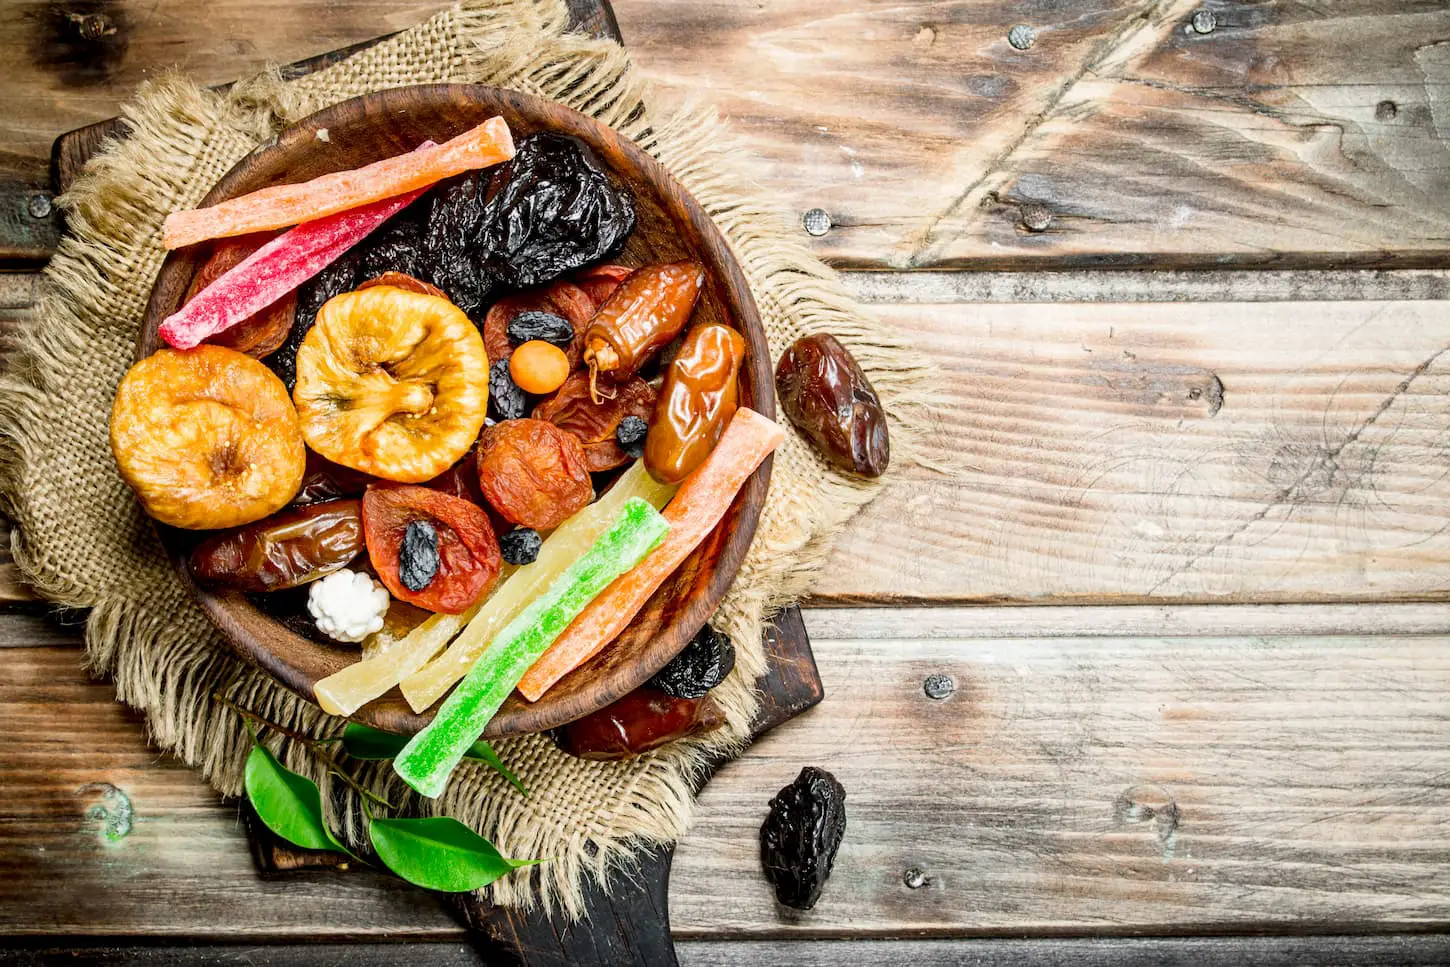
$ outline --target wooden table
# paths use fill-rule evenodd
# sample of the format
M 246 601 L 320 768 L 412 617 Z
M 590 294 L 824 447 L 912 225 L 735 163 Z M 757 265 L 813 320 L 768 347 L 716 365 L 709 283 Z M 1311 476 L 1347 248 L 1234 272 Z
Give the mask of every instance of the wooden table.
M 965 468 L 956 478 L 910 469 L 842 535 L 806 616 L 828 697 L 818 709 L 772 733 L 712 780 L 675 861 L 670 904 L 682 964 L 1440 962 L 1449 957 L 1450 732 L 1450 8 L 1443 0 L 931 2 L 615 0 L 621 31 L 645 72 L 662 87 L 713 98 L 752 142 L 763 181 L 795 214 L 821 208 L 832 226 L 812 241 L 878 316 L 940 362 L 949 399 L 940 437 Z M 147 744 L 142 724 L 83 672 L 75 624 L 25 602 L 9 568 L 0 665 L 0 930 L 28 946 L 10 959 L 43 959 L 45 948 L 88 946 L 80 960 L 185 963 L 204 951 L 220 963 L 471 963 L 459 926 L 426 894 L 376 874 L 258 877 L 233 805 Z M 0 6 L 0 231 L 17 271 L 0 275 L 0 326 L 12 331 L 32 320 L 37 262 L 53 244 L 44 159 L 58 132 L 111 115 L 139 81 L 172 64 L 214 83 L 401 28 L 438 9 L 434 0 L 227 0 L 12 2 Z M 848 788 L 850 829 L 824 900 L 809 914 L 782 914 L 757 870 L 756 831 L 769 796 L 808 762 L 833 770 Z M 134 809 L 128 834 L 111 841 L 101 817 L 126 799 Z

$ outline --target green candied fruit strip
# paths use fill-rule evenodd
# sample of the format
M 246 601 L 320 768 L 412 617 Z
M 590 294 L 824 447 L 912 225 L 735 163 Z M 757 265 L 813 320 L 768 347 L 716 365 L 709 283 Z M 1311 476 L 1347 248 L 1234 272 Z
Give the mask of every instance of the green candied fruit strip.
M 420 794 L 434 799 L 444 791 L 453 770 L 527 671 L 593 598 L 640 561 L 661 542 L 670 528 L 664 517 L 646 501 L 635 496 L 626 501 L 614 523 L 537 598 L 501 630 L 477 662 L 440 707 L 432 723 L 412 738 L 394 760 L 393 770 Z

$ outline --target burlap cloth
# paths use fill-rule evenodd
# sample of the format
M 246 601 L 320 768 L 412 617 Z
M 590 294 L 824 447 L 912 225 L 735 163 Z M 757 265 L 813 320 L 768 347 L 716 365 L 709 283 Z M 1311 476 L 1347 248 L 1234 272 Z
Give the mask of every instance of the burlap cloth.
M 237 796 L 249 738 L 237 715 L 212 700 L 215 691 L 284 725 L 318 735 L 336 734 L 342 724 L 237 659 L 173 575 L 152 528 L 116 472 L 106 439 L 114 389 L 129 365 L 148 292 L 164 256 L 159 229 L 165 212 L 194 205 L 224 171 L 283 125 L 339 100 L 384 88 L 431 82 L 477 82 L 518 89 L 564 102 L 615 127 L 650 151 L 687 186 L 724 231 L 751 284 L 776 354 L 805 332 L 830 331 L 851 347 L 891 409 L 895 467 L 913 455 L 913 432 L 928 415 L 921 367 L 914 356 L 862 315 L 831 274 L 796 241 L 798 223 L 757 197 L 738 147 L 712 111 L 661 104 L 618 45 L 564 33 L 568 19 L 560 0 L 477 0 L 455 8 L 324 71 L 288 83 L 268 74 L 219 95 L 175 76 L 146 84 L 124 111 L 130 136 L 105 148 L 65 198 L 70 231 L 46 272 L 37 324 L 25 331 L 0 384 L 0 491 L 14 523 L 13 553 L 25 577 L 52 602 L 91 610 L 85 630 L 89 668 L 113 678 L 119 699 L 144 711 L 154 743 L 200 769 L 221 793 Z M 507 856 L 551 858 L 549 862 L 501 881 L 489 893 L 494 901 L 578 909 L 582 876 L 602 874 L 640 844 L 673 841 L 688 827 L 693 782 L 706 750 L 739 743 L 758 703 L 752 684 L 765 668 L 759 637 L 763 617 L 802 594 L 827 551 L 827 538 L 879 489 L 836 474 L 793 434 L 777 455 L 770 493 L 751 552 L 718 616 L 738 646 L 738 669 L 717 693 L 728 710 L 728 728 L 704 742 L 685 742 L 631 762 L 593 763 L 570 758 L 536 735 L 498 742 L 498 751 L 531 791 L 524 799 L 491 771 L 466 764 L 437 803 L 412 799 L 386 767 L 361 766 L 363 780 L 406 809 L 454 815 L 492 839 Z M 325 774 L 303 744 L 279 739 L 275 746 L 288 765 L 319 780 L 335 826 L 356 841 L 362 827 L 353 793 Z

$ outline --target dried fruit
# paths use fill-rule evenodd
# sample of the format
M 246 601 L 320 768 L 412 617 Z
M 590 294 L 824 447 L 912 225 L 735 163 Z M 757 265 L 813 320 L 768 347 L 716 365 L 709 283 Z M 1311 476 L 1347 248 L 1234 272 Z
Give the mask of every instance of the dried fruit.
M 534 340 L 542 340 L 564 350 L 573 342 L 575 335 L 574 327 L 567 319 L 553 313 L 539 310 L 531 310 L 517 314 L 507 324 L 507 336 L 511 344 L 515 346 Z
M 700 698 L 724 681 L 734 667 L 736 652 L 729 636 L 706 623 L 685 647 L 648 682 L 649 686 L 675 698 L 690 699 Z
M 740 334 L 726 325 L 708 324 L 691 329 L 668 368 L 646 441 L 644 457 L 647 468 L 655 478 L 665 482 L 679 482 L 701 464 L 716 444 L 738 405 L 738 374 L 744 360 L 745 344 Z
M 563 347 L 568 357 L 571 371 L 582 363 L 583 335 L 594 310 L 593 304 L 582 290 L 566 282 L 557 282 L 545 288 L 517 294 L 498 300 L 486 314 L 482 328 L 484 341 L 490 360 L 495 361 L 508 358 L 517 343 L 509 335 L 510 326 L 517 317 L 532 313 L 547 313 L 563 319 L 573 329 L 573 338 Z
M 484 499 L 478 483 L 476 453 L 471 449 L 450 468 L 422 485 L 460 499 L 482 506 Z
M 555 394 L 534 408 L 533 418 L 547 420 L 578 438 L 583 446 L 588 470 L 598 472 L 621 466 L 631 458 L 619 441 L 619 426 L 632 418 L 642 424 L 653 413 L 657 394 L 654 388 L 638 377 L 631 377 L 614 388 L 614 397 L 594 402 L 590 394 L 588 374 L 582 372 L 572 375 Z M 639 440 L 642 447 L 644 435 L 641 431 Z
M 646 420 L 638 416 L 632 415 L 621 420 L 616 430 L 616 440 L 621 451 L 630 459 L 639 459 L 643 456 L 648 427 Z
M 359 284 L 356 289 L 361 290 L 379 286 L 387 286 L 426 295 L 447 299 L 446 293 L 436 287 L 402 271 L 386 270 Z
M 399 552 L 399 580 L 409 591 L 418 592 L 425 590 L 437 576 L 440 565 L 438 530 L 429 521 L 420 519 L 408 522 Z
M 360 501 L 354 499 L 329 501 L 283 511 L 259 521 L 209 537 L 192 551 L 189 560 L 190 572 L 200 583 L 255 592 L 267 592 L 296 587 L 345 566 L 364 550 Z
M 724 712 L 712 698 L 681 700 L 644 687 L 597 711 L 563 726 L 554 732 L 555 743 L 565 752 L 583 759 L 602 761 L 622 759 L 643 754 L 683 737 L 710 732 L 725 722 Z
M 296 292 L 290 293 L 219 334 L 209 337 L 206 342 L 227 347 L 257 358 L 262 358 L 277 350 L 286 340 L 291 328 L 297 304 Z M 212 244 L 211 253 L 191 281 L 183 300 L 183 305 L 222 275 L 240 263 L 274 236 L 264 233 L 220 240 Z
M 492 364 L 489 373 L 489 412 L 497 421 L 518 420 L 528 415 L 528 402 L 523 390 L 514 382 L 510 370 L 510 361 L 506 357 Z
M 514 158 L 498 170 L 493 181 L 495 192 L 485 205 L 479 243 L 487 255 L 485 264 L 509 285 L 523 289 L 553 280 L 577 268 L 606 257 L 619 248 L 635 225 L 633 202 L 628 192 L 613 185 L 588 146 L 574 137 L 542 132 L 519 140 Z
M 479 600 L 492 587 L 500 568 L 499 546 L 486 514 L 479 506 L 425 487 L 383 484 L 370 487 L 363 498 L 362 515 L 369 560 L 383 583 L 395 597 L 430 611 L 452 614 L 462 613 Z M 409 531 L 413 533 L 413 546 L 409 548 Z
M 583 269 L 571 276 L 571 281 L 587 294 L 596 307 L 602 306 L 617 287 L 634 271 L 632 268 L 616 264 L 602 264 Z
M 811 909 L 816 904 L 831 870 L 846 827 L 845 790 L 829 771 L 807 766 L 791 784 L 783 788 L 770 802 L 770 811 L 760 830 L 761 860 L 766 878 L 775 886 L 778 902 L 799 909 Z
M 879 398 L 855 359 L 839 341 L 829 334 L 818 334 L 801 338 L 785 352 L 776 369 L 776 387 L 785 414 L 801 433 L 813 442 L 825 459 L 841 469 L 867 477 L 878 477 L 886 471 L 889 461 L 889 441 L 885 413 Z
M 548 422 L 535 419 L 520 419 L 499 424 L 484 431 L 478 445 L 478 471 L 481 488 L 489 503 L 510 522 L 538 529 L 549 529 L 557 526 L 589 503 L 593 495 L 582 448 L 577 439 Z
M 344 255 L 325 268 L 298 289 L 297 304 L 291 330 L 281 348 L 268 359 L 267 364 L 280 378 L 290 393 L 296 386 L 296 355 L 312 326 L 321 307 L 336 296 L 352 290 L 358 281 L 357 253 L 353 251 Z
M 132 366 L 120 383 L 112 410 L 109 440 L 121 474 L 153 519 L 186 529 L 219 529 L 256 521 L 284 507 L 298 490 L 305 468 L 305 448 L 296 413 L 280 381 L 256 359 L 220 346 L 204 345 L 186 352 L 164 349 Z
M 584 334 L 583 362 L 589 366 L 592 387 L 602 375 L 617 381 L 637 373 L 644 364 L 677 336 L 684 327 L 694 309 L 704 278 L 704 268 L 697 262 L 683 261 L 669 264 L 646 266 L 633 273 L 619 286 L 594 316 Z M 599 391 L 595 396 L 608 395 L 608 391 Z
M 388 480 L 421 483 L 443 472 L 469 449 L 483 424 L 487 405 L 487 362 L 478 332 L 461 311 L 444 299 L 384 285 L 337 296 L 324 305 L 297 355 L 297 386 L 294 394 L 307 443 L 325 458 Z
M 528 393 L 539 395 L 550 393 L 558 389 L 568 377 L 570 366 L 564 351 L 549 343 L 539 340 L 532 340 L 519 346 L 509 358 L 510 373 L 516 385 Z
M 519 527 L 505 533 L 500 538 L 500 553 L 505 562 L 517 566 L 532 564 L 538 557 L 542 544 L 542 537 L 536 529 L 525 527 Z

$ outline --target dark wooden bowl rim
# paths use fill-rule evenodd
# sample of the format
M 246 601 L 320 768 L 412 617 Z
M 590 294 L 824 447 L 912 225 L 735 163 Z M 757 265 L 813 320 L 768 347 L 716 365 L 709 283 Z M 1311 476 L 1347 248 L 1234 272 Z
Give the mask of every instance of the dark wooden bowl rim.
M 746 336 L 747 359 L 741 375 L 742 402 L 774 419 L 773 377 L 766 339 L 750 289 L 723 236 L 700 206 L 657 161 L 629 140 L 596 121 L 562 105 L 519 92 L 483 86 L 439 84 L 391 89 L 338 103 L 297 122 L 241 160 L 204 196 L 203 206 L 285 180 L 294 151 L 316 150 L 316 131 L 327 128 L 332 144 L 359 126 L 381 141 L 390 133 L 378 124 L 408 125 L 407 115 L 456 111 L 460 130 L 498 112 L 526 130 L 558 130 L 584 139 L 618 178 L 622 166 L 640 176 L 628 180 L 642 204 L 646 186 L 653 189 L 654 205 L 680 230 L 681 246 L 707 265 L 707 288 L 697 320 L 707 304 Z M 767 459 L 742 490 L 719 527 L 650 601 L 627 632 L 532 705 L 515 693 L 492 721 L 484 735 L 496 737 L 541 731 L 571 721 L 606 705 L 643 684 L 689 641 L 714 611 L 734 579 L 753 538 L 774 462 Z M 184 559 L 196 535 L 160 527 L 161 536 L 182 578 L 236 651 L 297 694 L 313 701 L 315 681 L 357 659 L 355 652 L 314 642 L 283 627 L 238 592 L 213 592 L 192 583 Z M 154 284 L 138 343 L 138 359 L 160 346 L 156 331 L 160 322 L 180 305 L 185 289 L 204 260 L 205 245 L 169 253 Z M 410 734 L 425 726 L 433 713 L 414 714 L 396 689 L 357 711 L 350 719 L 388 731 Z

